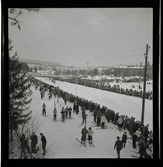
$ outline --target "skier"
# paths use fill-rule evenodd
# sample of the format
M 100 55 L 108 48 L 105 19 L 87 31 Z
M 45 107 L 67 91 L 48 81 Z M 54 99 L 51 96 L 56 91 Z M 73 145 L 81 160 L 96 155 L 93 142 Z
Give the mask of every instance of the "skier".
M 65 120 L 65 112 L 64 107 L 62 107 L 62 111 L 60 112 L 62 115 L 62 120 L 60 121 L 64 122 Z
M 65 110 L 66 118 L 68 118 L 68 107 L 66 107 Z
M 88 134 L 88 141 L 90 145 L 92 142 L 92 136 L 94 132 L 93 131 L 91 128 L 92 127 L 89 127 Z
M 73 105 L 73 111 L 75 114 L 76 108 L 76 100 Z
M 44 155 L 45 155 L 46 149 L 46 145 L 47 141 L 46 143 L 46 137 L 42 134 L 44 133 L 40 133 L 41 137 L 42 144 L 43 154 Z
M 125 131 L 124 134 L 122 136 L 122 146 L 125 147 L 127 140 L 127 136 Z
M 43 95 L 43 91 L 41 91 L 41 99 L 43 99 L 44 93 Z
M 82 116 L 83 120 L 82 119 L 82 124 L 84 124 L 84 121 L 86 126 L 86 121 L 87 115 L 85 112 Z
M 86 128 L 86 127 L 85 125 L 81 132 L 82 133 L 81 142 L 84 146 L 86 141 L 86 136 L 88 132 Z
M 123 141 L 119 140 L 119 136 L 117 136 L 117 141 L 115 142 L 114 149 L 116 148 L 118 157 L 116 158 L 120 158 L 120 152 L 122 148 L 122 142 Z
M 99 126 L 101 121 L 101 114 L 99 109 L 97 112 L 97 126 Z
M 85 113 L 85 107 L 84 106 L 81 108 L 82 112 L 82 118 Z
M 52 95 L 52 94 L 53 93 L 49 92 L 49 101 L 51 99 Z
M 101 122 L 102 122 L 101 126 L 104 130 L 105 128 L 105 124 L 107 121 L 106 116 L 105 118 L 105 114 L 103 114 L 101 118 Z
M 57 111 L 55 106 L 53 112 L 53 120 L 56 120 L 57 115 Z
M 95 123 L 96 121 L 97 111 L 96 107 L 93 111 L 94 121 Z
M 73 112 L 76 112 L 77 116 L 79 111 L 79 106 L 76 100 L 74 103 L 73 110 Z
M 117 121 L 118 126 L 119 130 L 121 130 L 123 125 L 123 120 L 122 116 L 120 116 Z
M 45 103 L 43 103 L 42 108 L 42 115 L 45 116 L 46 116 L 46 107 Z
M 33 132 L 30 138 L 31 142 L 31 152 L 35 154 L 37 152 L 36 147 L 36 145 L 38 141 L 37 134 L 36 136 L 34 132 Z
M 71 105 L 68 110 L 69 112 L 69 118 L 71 118 L 71 112 L 72 110 Z

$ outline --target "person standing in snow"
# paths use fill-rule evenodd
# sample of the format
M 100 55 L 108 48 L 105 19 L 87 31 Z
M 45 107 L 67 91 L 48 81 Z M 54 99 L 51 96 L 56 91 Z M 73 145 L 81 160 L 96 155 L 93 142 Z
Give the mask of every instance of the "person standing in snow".
M 47 141 L 46 143 L 46 137 L 42 134 L 44 133 L 40 133 L 41 137 L 42 144 L 43 154 L 44 155 L 46 151 L 46 145 Z
M 30 149 L 28 145 L 28 140 L 25 136 L 23 133 L 21 137 L 20 136 L 21 148 L 21 159 L 24 152 L 24 158 L 26 158 L 26 151 L 27 149 L 28 153 L 30 153 Z
M 49 101 L 51 99 L 52 95 L 52 94 L 53 93 L 49 92 Z
M 140 145 L 139 149 L 140 157 L 138 158 L 143 158 L 143 156 L 144 156 L 146 152 L 146 148 L 145 137 L 143 135 L 142 137 L 139 141 L 139 147 Z
M 36 152 L 36 145 L 38 141 L 37 134 L 36 136 L 34 132 L 33 132 L 30 138 L 31 142 L 31 152 L 35 154 Z
M 152 142 L 153 144 L 153 134 L 152 129 L 149 133 L 149 146 Z
M 118 127 L 120 131 L 122 128 L 123 123 L 123 119 L 122 116 L 120 116 L 117 121 Z
M 149 124 L 147 124 L 144 128 L 144 133 L 145 141 L 146 143 L 149 133 L 149 128 L 148 130 Z
M 101 114 L 99 109 L 97 112 L 97 126 L 99 126 L 101 121 Z
M 66 107 L 65 110 L 65 115 L 67 119 L 68 117 L 68 107 Z
M 62 111 L 60 112 L 62 115 L 62 120 L 60 121 L 64 122 L 65 120 L 65 114 L 64 107 L 62 107 Z
M 42 108 L 42 115 L 45 116 L 46 116 L 46 107 L 45 103 L 43 103 Z
M 81 109 L 82 111 L 82 118 L 85 113 L 85 107 L 83 105 Z
M 76 104 L 76 112 L 77 116 L 79 112 L 79 106 L 77 102 Z
M 82 120 L 83 118 L 82 123 L 83 125 L 85 121 L 85 126 L 86 124 L 87 114 L 85 112 L 82 116 Z
M 82 136 L 81 137 L 81 142 L 84 146 L 86 141 L 86 136 L 88 132 L 86 128 L 86 127 L 85 125 L 81 132 Z
M 120 152 L 122 148 L 122 142 L 123 141 L 119 140 L 119 136 L 117 136 L 117 141 L 115 142 L 114 149 L 116 148 L 118 157 L 116 158 L 120 158 Z
M 77 101 L 74 102 L 73 111 L 76 112 L 77 116 L 79 111 L 79 106 L 77 102 Z
M 139 141 L 141 136 L 141 129 L 139 127 L 138 130 L 136 130 L 135 134 L 137 137 L 136 141 Z
M 131 136 L 133 133 L 134 120 L 134 118 L 132 116 L 130 120 L 129 118 L 129 132 Z
M 123 129 L 125 130 L 127 128 L 128 116 L 126 116 L 123 122 Z
M 92 129 L 90 128 L 92 127 L 89 127 L 88 134 L 88 142 L 91 144 L 93 140 L 92 137 L 93 133 L 94 133 Z
M 107 121 L 106 116 L 105 118 L 105 114 L 103 114 L 101 118 L 101 122 L 102 122 L 101 126 L 104 130 L 105 128 L 105 124 Z
M 97 113 L 97 109 L 96 108 L 93 110 L 94 122 L 96 122 Z
M 132 135 L 132 144 L 134 149 L 136 149 L 136 146 L 137 136 L 134 132 Z
M 57 115 L 57 111 L 55 106 L 53 112 L 53 120 L 56 120 Z
M 125 131 L 124 134 L 122 136 L 122 146 L 125 147 L 127 140 L 127 136 Z
M 68 109 L 69 114 L 68 112 L 69 115 L 69 118 L 71 118 L 71 114 L 72 110 L 71 105 Z

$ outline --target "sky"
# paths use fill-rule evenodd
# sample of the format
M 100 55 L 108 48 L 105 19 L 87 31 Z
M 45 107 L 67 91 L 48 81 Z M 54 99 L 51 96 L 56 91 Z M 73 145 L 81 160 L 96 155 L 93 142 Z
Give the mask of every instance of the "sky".
M 146 51 L 146 44 L 149 44 L 150 48 L 148 55 L 148 61 L 152 63 L 153 21 L 153 12 L 152 8 L 41 8 L 39 13 L 22 10 L 24 15 L 17 17 L 20 21 L 21 30 L 19 30 L 17 26 L 11 26 L 9 21 L 9 37 L 12 41 L 14 47 L 13 51 L 18 53 L 19 58 L 24 59 L 47 61 L 59 63 L 65 66 L 85 67 L 88 61 L 89 66 L 97 67 L 98 66 L 113 66 L 131 64 L 140 64 L 145 62 L 144 54 Z

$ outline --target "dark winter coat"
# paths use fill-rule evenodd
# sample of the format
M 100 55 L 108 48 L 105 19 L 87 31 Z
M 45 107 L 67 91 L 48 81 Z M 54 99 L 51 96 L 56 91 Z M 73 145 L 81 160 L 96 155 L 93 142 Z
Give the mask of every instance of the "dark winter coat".
M 132 117 L 129 121 L 129 131 L 132 136 L 133 132 L 134 121 Z
M 44 135 L 43 134 L 41 138 L 42 144 L 45 144 L 46 143 L 46 139 Z
M 123 134 L 122 139 L 122 141 L 126 143 L 127 139 L 127 135 L 125 134 Z
M 38 141 L 37 135 L 33 135 L 30 137 L 31 143 L 31 145 L 36 145 Z
M 116 148 L 117 150 L 121 150 L 122 148 L 122 141 L 120 140 L 118 140 L 115 142 L 114 149 Z
M 84 141 L 82 140 L 86 141 L 86 136 L 88 132 L 86 128 L 83 128 L 81 132 L 82 134 L 81 140 Z
M 94 113 L 93 114 L 94 116 L 97 115 L 97 111 L 98 110 L 94 109 Z

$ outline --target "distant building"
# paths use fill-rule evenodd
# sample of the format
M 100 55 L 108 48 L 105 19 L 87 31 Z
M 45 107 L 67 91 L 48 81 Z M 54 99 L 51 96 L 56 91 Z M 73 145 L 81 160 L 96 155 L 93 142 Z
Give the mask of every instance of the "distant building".
M 127 76 L 144 76 L 144 66 L 118 66 L 114 68 L 114 75 L 117 76 L 122 76 L 120 75 Z M 152 77 L 153 75 L 153 66 L 149 65 L 147 67 L 147 75 L 148 77 Z

